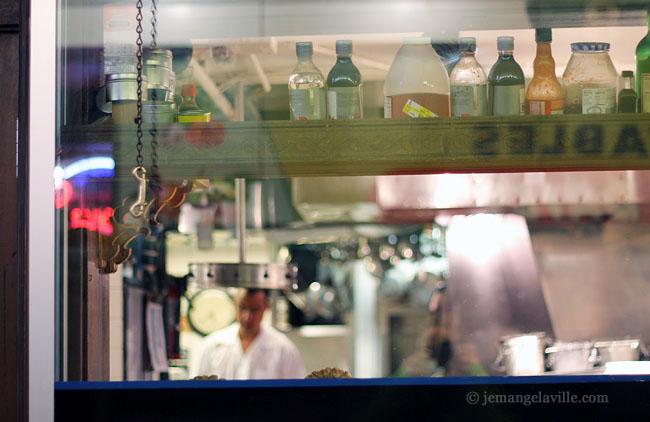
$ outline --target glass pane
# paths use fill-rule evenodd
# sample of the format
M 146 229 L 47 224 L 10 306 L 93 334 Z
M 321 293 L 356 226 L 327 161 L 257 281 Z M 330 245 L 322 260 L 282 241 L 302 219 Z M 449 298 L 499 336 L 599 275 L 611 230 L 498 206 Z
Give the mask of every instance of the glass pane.
M 139 15 L 135 2 L 62 2 L 60 6 L 57 165 L 57 377 L 61 381 L 189 379 L 196 376 L 235 379 L 327 377 L 419 377 L 647 373 L 649 273 L 650 134 L 643 113 L 647 95 L 645 39 L 647 31 L 645 1 L 410 1 L 198 1 L 145 1 Z

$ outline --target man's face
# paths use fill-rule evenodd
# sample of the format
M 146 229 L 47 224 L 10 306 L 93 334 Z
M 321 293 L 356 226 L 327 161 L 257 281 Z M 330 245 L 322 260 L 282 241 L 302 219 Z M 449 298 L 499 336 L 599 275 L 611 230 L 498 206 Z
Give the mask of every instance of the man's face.
M 244 332 L 251 333 L 256 333 L 259 329 L 264 313 L 267 308 L 266 295 L 261 290 L 253 293 L 243 293 L 239 295 L 236 302 L 237 308 L 236 318 Z

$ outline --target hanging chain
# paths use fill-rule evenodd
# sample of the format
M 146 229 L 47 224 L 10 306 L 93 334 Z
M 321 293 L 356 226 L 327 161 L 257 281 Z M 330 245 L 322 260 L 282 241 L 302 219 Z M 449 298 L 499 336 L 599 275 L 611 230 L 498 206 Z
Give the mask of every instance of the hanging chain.
M 151 174 L 152 187 L 157 195 L 158 194 L 159 188 L 158 160 L 157 149 L 158 145 L 157 136 L 156 120 L 154 117 L 150 131 L 151 138 L 151 156 L 152 164 L 151 168 L 152 176 Z M 157 0 L 151 0 L 151 39 L 150 48 L 152 51 L 157 49 Z M 156 101 L 157 97 L 156 90 L 152 90 L 153 94 L 151 100 Z
M 143 158 L 142 153 L 143 147 L 142 138 L 143 134 L 142 127 L 142 93 L 143 70 L 142 31 L 143 33 L 142 24 L 142 9 L 143 5 L 142 0 L 137 0 L 136 6 L 137 10 L 136 20 L 137 24 L 136 30 L 137 36 L 136 44 L 138 49 L 136 53 L 137 61 L 137 117 L 134 119 L 137 126 L 137 146 L 137 157 L 136 159 L 138 167 L 143 167 Z

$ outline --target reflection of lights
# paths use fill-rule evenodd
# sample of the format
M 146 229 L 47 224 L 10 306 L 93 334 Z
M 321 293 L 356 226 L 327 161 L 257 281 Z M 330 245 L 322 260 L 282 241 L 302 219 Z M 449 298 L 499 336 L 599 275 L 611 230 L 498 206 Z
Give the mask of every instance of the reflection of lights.
M 410 259 L 413 255 L 413 250 L 409 248 L 405 248 L 402 252 L 402 256 L 407 259 Z
M 393 256 L 395 251 L 394 250 L 392 247 L 384 247 L 380 252 L 380 259 L 384 260 L 384 261 L 388 260 L 391 256 Z
M 54 169 L 54 178 L 55 188 L 59 188 L 64 178 L 64 170 L 60 166 L 56 166 Z
M 397 236 L 393 234 L 388 237 L 388 242 L 390 245 L 394 245 L 396 244 L 398 240 Z
M 309 285 L 309 289 L 312 291 L 316 292 L 320 290 L 321 288 L 321 284 L 317 282 L 313 282 Z
M 416 234 L 412 234 L 409 238 L 410 243 L 414 245 L 418 243 L 418 235 Z
M 396 265 L 400 262 L 400 258 L 399 257 L 394 255 L 395 256 L 390 257 L 390 261 L 391 265 Z
M 432 238 L 438 240 L 441 238 L 442 233 L 439 227 L 434 227 L 432 230 Z
M 92 170 L 113 170 L 115 166 L 115 163 L 113 159 L 109 157 L 91 157 L 74 162 L 66 166 L 63 170 L 63 178 L 67 179 L 84 172 Z M 56 179 L 56 168 L 55 170 L 55 181 Z
M 59 184 L 55 189 L 55 209 L 61 209 L 70 203 L 73 197 L 73 188 L 70 182 L 66 180 L 62 180 Z
M 462 250 L 463 255 L 475 262 L 488 262 L 500 247 L 499 245 L 508 239 L 508 227 L 503 220 L 503 216 L 491 214 L 478 214 L 469 216 L 455 216 L 452 220 L 454 244 Z
M 323 299 L 328 302 L 332 302 L 334 300 L 335 296 L 333 292 L 332 291 L 328 291 L 323 295 Z
M 289 263 L 291 259 L 291 256 L 288 248 L 284 246 L 279 249 L 278 254 L 278 261 L 280 262 Z

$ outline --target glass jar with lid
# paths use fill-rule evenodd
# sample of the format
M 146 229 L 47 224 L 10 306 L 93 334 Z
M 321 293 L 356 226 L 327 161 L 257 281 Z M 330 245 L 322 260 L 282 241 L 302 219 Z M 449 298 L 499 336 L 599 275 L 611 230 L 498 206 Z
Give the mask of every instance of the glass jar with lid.
M 597 42 L 580 42 L 571 44 L 572 55 L 563 75 L 564 95 L 564 114 L 596 114 L 615 113 L 618 75 L 609 55 L 610 44 Z

